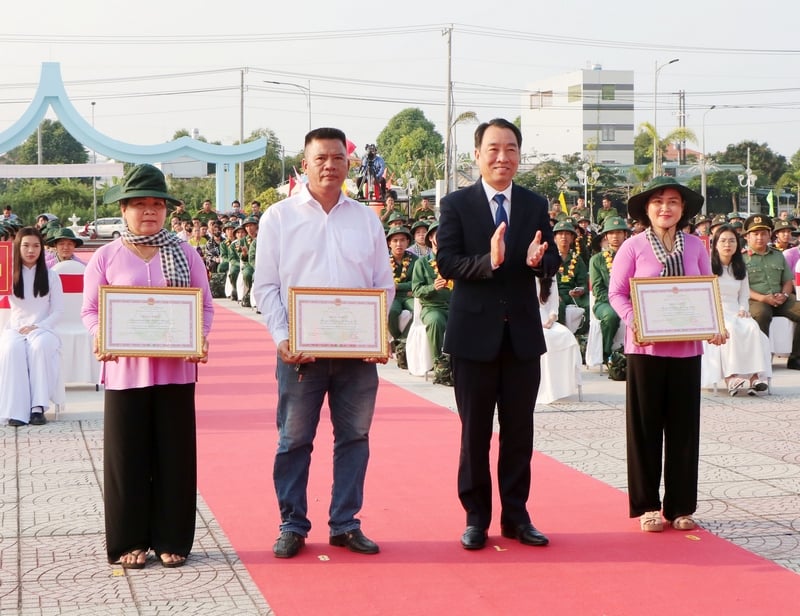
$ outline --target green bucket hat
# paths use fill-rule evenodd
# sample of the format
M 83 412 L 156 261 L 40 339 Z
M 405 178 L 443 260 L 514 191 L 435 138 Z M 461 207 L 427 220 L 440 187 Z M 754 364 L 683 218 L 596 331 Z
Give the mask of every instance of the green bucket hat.
M 439 225 L 438 221 L 434 222 L 428 227 L 425 238 L 425 244 L 430 247 L 432 243 L 430 239 L 431 234 L 437 231 Z
M 725 214 L 719 214 L 714 216 L 711 222 L 710 228 L 713 229 L 721 225 L 729 223 L 728 218 Z
M 259 218 L 254 216 L 249 216 L 242 220 L 241 226 L 244 228 L 247 224 L 254 224 L 258 225 L 259 223 Z
M 122 182 L 109 188 L 104 195 L 103 204 L 112 204 L 124 199 L 140 197 L 149 197 L 162 198 L 174 205 L 178 204 L 179 200 L 167 192 L 166 180 L 162 171 L 150 164 L 143 164 L 132 167 L 123 178 Z
M 781 230 L 788 229 L 793 229 L 793 227 L 789 221 L 779 219 L 774 221 L 773 233 Z
M 388 230 L 386 234 L 386 238 L 387 242 L 393 236 L 398 234 L 402 234 L 406 236 L 409 240 L 409 242 L 413 241 L 413 237 L 409 229 L 403 226 L 399 226 L 397 227 L 393 227 Z
M 629 233 L 630 229 L 626 221 L 622 217 L 616 216 L 612 216 L 605 219 L 603 227 L 600 233 L 601 236 L 611 231 L 624 231 Z
M 82 239 L 76 236 L 72 230 L 68 228 L 59 228 L 51 234 L 48 234 L 48 238 L 45 242 L 46 245 L 51 246 L 55 246 L 58 240 L 65 239 L 72 240 L 75 244 L 76 248 L 82 246 L 84 243 Z
M 412 225 L 410 231 L 411 229 L 412 234 L 414 234 L 416 230 L 422 227 L 426 229 L 428 229 L 429 225 L 428 221 L 422 220 L 418 220 Z
M 680 193 L 684 200 L 685 204 L 683 217 L 688 220 L 695 216 L 700 210 L 705 200 L 702 195 L 680 184 L 674 177 L 660 176 L 653 179 L 647 186 L 644 191 L 633 196 L 628 201 L 628 214 L 633 217 L 640 220 L 646 220 L 647 203 L 652 195 L 665 189 L 671 188 L 676 190 Z
M 554 234 L 558 232 L 564 231 L 569 232 L 573 234 L 577 237 L 577 232 L 575 228 L 571 222 L 566 220 L 558 222 L 553 228 L 552 231 Z

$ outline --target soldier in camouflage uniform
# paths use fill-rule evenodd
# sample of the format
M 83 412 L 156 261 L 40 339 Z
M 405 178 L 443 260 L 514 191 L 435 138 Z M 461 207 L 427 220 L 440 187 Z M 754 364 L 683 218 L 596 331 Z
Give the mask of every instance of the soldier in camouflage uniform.
M 395 297 L 389 309 L 388 316 L 388 328 L 393 340 L 393 344 L 398 366 L 402 369 L 406 369 L 405 343 L 410 325 L 410 321 L 401 329 L 400 324 L 400 317 L 402 312 L 406 310 L 413 315 L 413 296 L 411 291 L 414 263 L 417 259 L 416 255 L 406 251 L 413 238 L 408 227 L 391 227 L 387 233 L 387 243 L 389 247 L 389 258 L 393 273 L 395 284 Z

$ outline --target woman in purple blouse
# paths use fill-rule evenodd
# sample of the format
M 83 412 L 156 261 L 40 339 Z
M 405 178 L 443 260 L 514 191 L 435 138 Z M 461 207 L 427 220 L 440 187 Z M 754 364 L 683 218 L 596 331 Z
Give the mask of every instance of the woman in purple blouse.
M 197 362 L 206 362 L 208 349 L 207 337 L 211 327 L 214 310 L 204 262 L 193 247 L 164 229 L 168 202 L 177 203 L 167 192 L 165 179 L 160 170 L 151 165 L 139 165 L 127 173 L 122 183 L 109 189 L 104 198 L 105 203 L 119 202 L 126 227 L 121 237 L 97 250 L 90 260 L 85 271 L 82 319 L 97 341 L 99 285 L 154 287 L 196 287 L 201 289 L 203 305 L 203 356 L 188 358 L 162 357 L 121 357 L 98 353 L 98 359 L 104 362 L 104 482 L 107 561 L 132 569 L 144 568 L 150 548 L 164 567 L 178 567 L 184 564 L 194 541 L 196 493 L 195 383 L 197 378 Z
M 700 390 L 702 341 L 659 342 L 639 345 L 635 342 L 630 278 L 638 277 L 712 275 L 709 256 L 701 239 L 679 230 L 701 209 L 703 197 L 668 177 L 657 177 L 640 193 L 630 198 L 628 205 L 629 216 L 645 222 L 646 231 L 633 236 L 622 244 L 614 260 L 609 285 L 609 301 L 626 326 L 625 352 L 627 357 L 626 420 L 629 514 L 640 519 L 641 531 L 656 532 L 663 530 L 664 518 L 677 530 L 689 530 L 696 527 L 692 517 L 696 509 L 699 447 Z M 662 506 L 659 490 L 662 467 L 662 443 L 665 492 Z M 716 335 L 708 340 L 714 344 L 724 344 L 725 336 Z

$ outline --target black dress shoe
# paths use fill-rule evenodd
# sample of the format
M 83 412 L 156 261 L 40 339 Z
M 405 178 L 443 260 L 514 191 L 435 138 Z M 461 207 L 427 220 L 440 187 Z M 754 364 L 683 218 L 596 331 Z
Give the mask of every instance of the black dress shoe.
M 467 526 L 461 538 L 461 543 L 462 547 L 468 550 L 477 550 L 485 547 L 487 539 L 487 531 L 477 526 Z
M 305 544 L 305 539 L 302 535 L 289 531 L 283 531 L 273 546 L 273 552 L 275 557 L 280 558 L 290 558 L 295 556 Z
M 522 544 L 534 546 L 547 546 L 550 540 L 530 523 L 514 526 L 501 525 L 501 533 L 503 537 L 519 540 Z
M 7 423 L 8 426 L 15 427 L 20 427 L 26 425 L 26 423 L 20 420 L 14 419 L 9 419 Z
M 379 552 L 379 546 L 364 535 L 360 529 L 356 529 L 337 535 L 330 536 L 329 542 L 330 546 L 347 547 L 350 551 L 362 554 L 375 554 Z
M 800 370 L 800 358 L 794 357 L 790 357 L 787 362 L 787 369 L 796 370 Z
M 46 425 L 47 421 L 43 412 L 38 412 L 34 413 L 31 413 L 30 421 L 30 425 L 35 425 L 37 426 L 42 425 Z

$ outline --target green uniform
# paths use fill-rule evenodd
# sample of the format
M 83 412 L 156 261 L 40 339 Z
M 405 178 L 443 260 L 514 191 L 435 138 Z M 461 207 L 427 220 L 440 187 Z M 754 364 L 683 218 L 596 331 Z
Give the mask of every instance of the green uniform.
M 208 224 L 210 220 L 214 220 L 217 219 L 217 212 L 213 210 L 207 212 L 201 209 L 194 214 L 193 218 L 201 220 L 201 224 Z
M 217 269 L 217 273 L 226 273 L 229 271 L 230 263 L 230 241 L 226 238 L 220 242 L 219 250 L 220 248 L 220 262 Z
M 396 340 L 405 340 L 411 322 L 401 331 L 399 325 L 399 318 L 402 311 L 407 310 L 413 313 L 412 278 L 414 266 L 417 257 L 409 252 L 405 252 L 402 262 L 398 263 L 390 254 L 388 257 L 392 266 L 395 283 L 395 297 L 389 309 L 388 316 L 388 326 L 391 336 Z
M 558 321 L 566 326 L 565 314 L 567 305 L 574 303 L 584 309 L 584 319 L 576 334 L 585 334 L 588 330 L 589 318 L 588 267 L 579 254 L 572 249 L 567 255 L 557 273 L 556 277 L 560 299 Z M 584 288 L 584 294 L 579 297 L 572 298 L 568 293 L 576 287 Z
M 608 292 L 611 266 L 615 253 L 607 249 L 592 256 L 589 265 L 589 276 L 591 284 L 591 291 L 594 297 L 593 312 L 600 322 L 603 347 L 603 360 L 607 361 L 613 350 L 613 341 L 620 324 L 620 318 L 611 306 L 608 300 Z
M 612 206 L 608 209 L 601 208 L 597 213 L 596 219 L 596 223 L 602 227 L 603 223 L 605 219 L 614 216 L 619 216 L 618 212 L 616 208 Z
M 793 279 L 793 275 L 790 271 L 783 253 L 773 248 L 768 247 L 766 253 L 762 255 L 751 251 L 744 252 L 744 260 L 747 267 L 750 289 L 761 294 L 771 294 L 781 292 L 784 283 Z M 757 321 L 762 332 L 769 337 L 769 327 L 774 316 L 782 316 L 788 318 L 796 323 L 800 323 L 800 304 L 793 293 L 779 306 L 774 307 L 761 301 L 750 299 L 749 304 L 751 316 Z M 790 359 L 800 356 L 800 327 L 796 325 Z
M 432 255 L 431 260 L 419 257 L 414 264 L 412 279 L 412 291 L 414 296 L 420 300 L 421 308 L 421 317 L 426 329 L 426 333 L 435 362 L 441 357 L 450 299 L 452 292 L 451 288 L 447 287 L 438 290 L 434 288 L 434 283 L 438 276 L 435 261 L 435 255 Z

